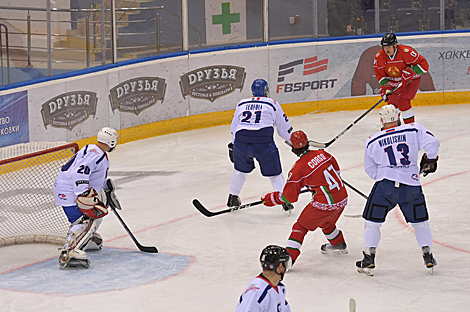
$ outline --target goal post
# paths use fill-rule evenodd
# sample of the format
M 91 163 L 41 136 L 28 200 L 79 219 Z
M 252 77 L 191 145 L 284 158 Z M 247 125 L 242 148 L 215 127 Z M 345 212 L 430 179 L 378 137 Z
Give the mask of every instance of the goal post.
M 0 247 L 10 245 L 26 243 L 49 243 L 61 245 L 65 243 L 65 239 L 69 226 L 67 218 L 61 207 L 55 204 L 53 192 L 53 184 L 60 169 L 79 149 L 78 144 L 62 142 L 35 142 L 33 143 L 20 144 L 10 147 L 0 148 Z

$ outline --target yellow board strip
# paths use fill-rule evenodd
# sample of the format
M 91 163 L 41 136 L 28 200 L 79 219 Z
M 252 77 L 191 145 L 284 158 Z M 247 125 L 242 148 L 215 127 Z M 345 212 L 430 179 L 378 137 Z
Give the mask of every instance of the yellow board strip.
M 120 144 L 162 135 L 197 129 L 229 124 L 234 114 L 234 110 L 223 111 L 208 113 L 160 121 L 138 126 L 118 130 Z M 342 111 L 367 110 L 380 100 L 380 96 L 373 96 L 369 97 L 361 97 L 320 101 L 316 101 L 282 104 L 283 109 L 287 116 L 298 116 L 313 113 L 320 113 Z M 448 105 L 453 104 L 463 104 L 470 103 L 470 91 L 465 91 L 461 92 L 436 92 L 418 93 L 412 102 L 412 106 Z M 92 137 L 76 141 L 81 148 L 87 144 L 96 143 L 96 137 Z M 383 107 L 381 103 L 378 107 Z

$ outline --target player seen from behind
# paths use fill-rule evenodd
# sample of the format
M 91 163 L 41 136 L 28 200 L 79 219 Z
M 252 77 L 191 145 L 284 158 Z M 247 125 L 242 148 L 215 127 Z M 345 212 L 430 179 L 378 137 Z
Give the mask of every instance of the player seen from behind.
M 301 252 L 300 249 L 306 234 L 320 227 L 328 242 L 320 247 L 322 253 L 348 253 L 346 244 L 341 230 L 336 228 L 336 223 L 347 204 L 348 196 L 345 186 L 340 176 L 340 168 L 335 158 L 325 150 L 309 150 L 309 144 L 307 136 L 303 131 L 299 130 L 292 133 L 290 140 L 292 144 L 292 152 L 299 157 L 288 174 L 288 178 L 282 192 L 277 191 L 267 194 L 261 198 L 266 206 L 272 206 L 287 203 L 297 202 L 302 187 L 306 187 L 312 194 L 312 199 L 301 213 L 293 227 L 287 243 L 287 249 L 294 264 Z
M 379 82 L 381 95 L 388 104 L 392 104 L 401 111 L 402 116 L 404 123 L 411 123 L 415 121 L 414 109 L 411 106 L 411 100 L 415 97 L 421 82 L 421 75 L 429 70 L 429 65 L 426 59 L 415 50 L 408 46 L 398 44 L 396 35 L 393 33 L 386 33 L 381 40 L 382 49 L 375 55 L 374 62 L 374 70 L 376 77 Z M 389 96 L 387 95 L 401 82 L 402 86 Z
M 420 182 L 420 173 L 426 175 L 436 171 L 438 156 L 439 142 L 425 127 L 418 123 L 399 125 L 399 111 L 392 105 L 386 105 L 380 109 L 379 116 L 384 129 L 367 138 L 365 146 L 365 159 L 364 164 L 366 173 L 376 181 L 370 193 L 362 215 L 364 219 L 364 240 L 365 248 L 363 260 L 356 262 L 358 272 L 373 275 L 371 270 L 375 268 L 375 259 L 376 251 L 381 235 L 380 229 L 389 211 L 398 205 L 407 222 L 412 224 L 418 244 L 422 251 L 425 267 L 432 269 L 437 263 L 433 256 L 431 249 L 432 243 L 432 236 L 428 221 L 429 217 L 424 196 Z M 425 152 L 418 167 L 418 153 L 422 148 Z
M 116 130 L 106 127 L 97 132 L 97 144 L 88 144 L 79 151 L 61 168 L 53 187 L 56 205 L 61 205 L 71 225 L 67 234 L 66 242 L 60 253 L 59 260 L 60 268 L 73 267 L 89 267 L 89 260 L 85 249 L 102 249 L 102 237 L 96 232 L 104 216 L 108 213 L 104 191 L 107 187 L 107 176 L 110 164 L 107 153 L 112 151 L 118 143 L 119 136 Z M 120 208 L 116 198 L 115 203 Z
M 290 312 L 291 310 L 289 305 L 285 298 L 286 294 L 286 288 L 281 282 L 290 265 L 290 259 L 289 254 L 285 248 L 274 245 L 270 245 L 264 248 L 260 256 L 260 260 L 262 268 L 262 272 L 255 278 L 241 295 L 237 306 L 235 312 L 250 312 L 254 311 L 261 312 Z
M 258 161 L 262 175 L 269 178 L 274 189 L 281 192 L 286 181 L 283 176 L 279 153 L 273 138 L 274 132 L 274 127 L 276 127 L 278 133 L 284 140 L 289 141 L 292 127 L 287 117 L 283 111 L 279 103 L 273 99 L 268 97 L 268 83 L 262 79 L 255 79 L 251 86 L 253 97 L 241 100 L 236 107 L 231 126 L 232 141 L 229 145 L 229 155 L 231 160 L 234 164 L 234 170 L 232 175 L 228 200 L 227 205 L 229 207 L 242 205 L 239 195 L 244 184 L 248 173 L 252 172 L 255 167 L 254 162 L 254 158 Z M 285 202 L 283 209 L 289 212 L 294 206 Z

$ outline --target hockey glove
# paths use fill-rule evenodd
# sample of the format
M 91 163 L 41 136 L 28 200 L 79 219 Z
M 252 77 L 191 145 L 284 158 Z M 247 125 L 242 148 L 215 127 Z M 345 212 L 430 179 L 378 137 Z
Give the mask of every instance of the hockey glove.
M 120 210 L 122 209 L 119 201 L 117 197 L 114 192 L 115 188 L 114 182 L 110 179 L 107 179 L 106 183 L 106 187 L 105 192 L 107 200 L 107 204 L 112 207 L 111 208 Z
M 404 85 L 408 84 L 412 81 L 412 77 L 416 75 L 415 71 L 411 68 L 410 67 L 406 67 L 406 68 L 402 70 L 402 74 L 401 79 L 402 77 L 402 82 Z
M 108 214 L 108 211 L 104 203 L 100 201 L 96 192 L 93 188 L 89 188 L 89 189 L 78 196 L 76 202 L 79 209 L 83 214 L 93 219 L 101 218 Z
M 284 202 L 282 199 L 282 193 L 281 193 L 279 191 L 273 192 L 267 194 L 260 198 L 262 200 L 264 205 L 270 207 L 283 204 Z
M 423 174 L 424 177 L 428 175 L 430 173 L 434 173 L 437 169 L 437 162 L 439 157 L 438 156 L 434 159 L 428 159 L 426 153 L 422 156 L 420 163 L 420 173 L 424 173 Z
M 231 141 L 228 145 L 229 158 L 232 163 L 234 163 L 233 148 L 233 144 Z
M 388 100 L 388 96 L 392 91 L 392 86 L 388 85 L 384 85 L 380 87 L 380 94 L 384 101 L 386 101 Z

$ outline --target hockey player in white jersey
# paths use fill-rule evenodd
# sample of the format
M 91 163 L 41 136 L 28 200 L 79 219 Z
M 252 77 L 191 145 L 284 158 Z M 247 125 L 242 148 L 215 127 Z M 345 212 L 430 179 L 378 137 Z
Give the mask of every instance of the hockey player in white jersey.
M 281 283 L 285 273 L 289 267 L 291 262 L 289 254 L 285 248 L 274 245 L 269 245 L 261 251 L 260 260 L 263 271 L 255 278 L 241 295 L 237 306 L 235 312 L 251 312 L 255 311 L 260 312 L 290 312 L 291 310 L 289 305 L 285 298 L 286 294 L 286 287 Z
M 234 162 L 234 171 L 231 178 L 230 190 L 227 205 L 229 207 L 242 205 L 239 196 L 246 179 L 247 174 L 251 172 L 255 168 L 254 159 L 258 161 L 262 175 L 269 178 L 273 187 L 277 191 L 282 192 L 285 182 L 282 171 L 279 153 L 273 138 L 275 126 L 279 135 L 286 141 L 290 142 L 290 134 L 293 129 L 287 117 L 283 111 L 279 103 L 268 96 L 269 89 L 266 81 L 262 79 L 255 79 L 251 86 L 253 97 L 241 100 L 236 107 L 231 126 L 232 141 L 229 145 L 229 155 L 232 162 Z M 289 213 L 293 209 L 293 205 L 285 203 L 282 208 Z
M 71 225 L 67 234 L 66 242 L 60 253 L 59 260 L 60 268 L 73 267 L 89 267 L 89 260 L 85 249 L 102 249 L 102 237 L 96 232 L 104 216 L 108 213 L 104 193 L 107 183 L 107 176 L 110 164 L 107 153 L 112 151 L 117 145 L 119 136 L 114 129 L 106 127 L 97 132 L 97 144 L 88 144 L 79 151 L 61 168 L 53 187 L 56 205 L 61 205 Z
M 385 220 L 388 212 L 398 205 L 407 222 L 412 224 L 418 244 L 421 248 L 425 266 L 432 270 L 437 263 L 433 256 L 431 249 L 432 245 L 432 236 L 428 221 L 429 217 L 425 199 L 420 182 L 420 172 L 425 176 L 436 171 L 438 157 L 439 141 L 422 125 L 418 123 L 399 125 L 399 110 L 392 105 L 386 105 L 380 110 L 379 114 L 383 127 L 381 131 L 371 136 L 366 140 L 365 149 L 365 172 L 376 181 L 370 193 L 362 216 L 365 220 L 364 233 L 364 240 L 365 248 L 363 260 L 355 262 L 358 272 L 373 275 L 371 270 L 375 268 L 375 256 L 381 235 L 380 228 Z M 423 148 L 425 153 L 418 165 L 418 153 Z

